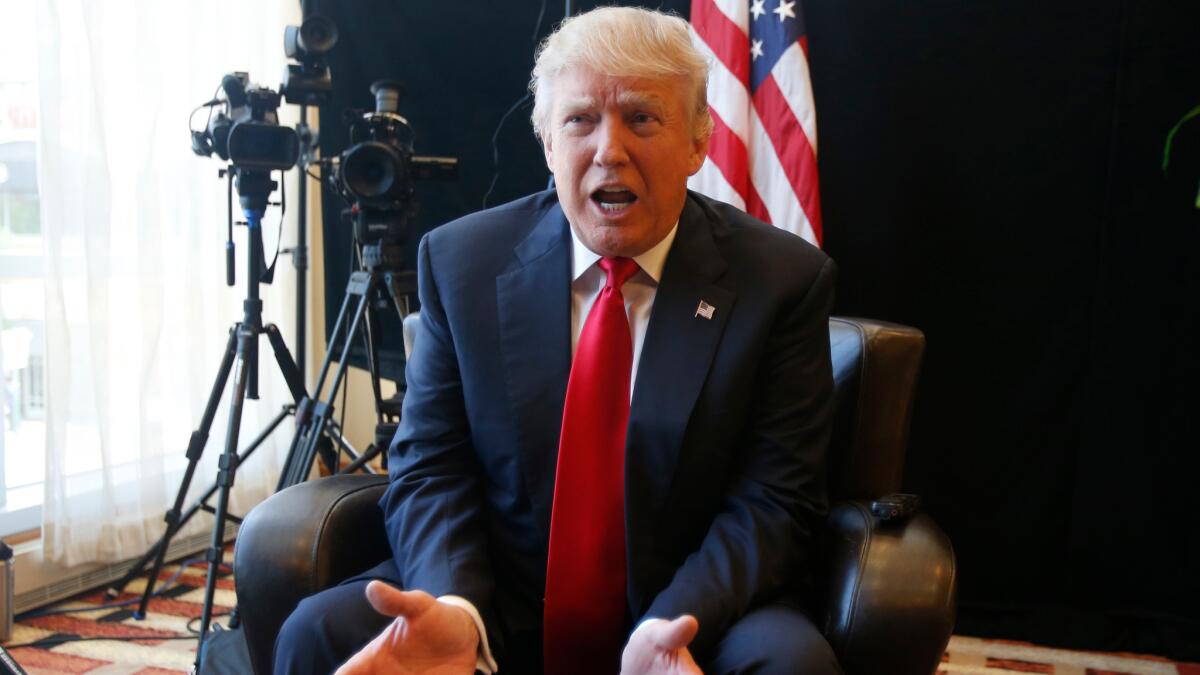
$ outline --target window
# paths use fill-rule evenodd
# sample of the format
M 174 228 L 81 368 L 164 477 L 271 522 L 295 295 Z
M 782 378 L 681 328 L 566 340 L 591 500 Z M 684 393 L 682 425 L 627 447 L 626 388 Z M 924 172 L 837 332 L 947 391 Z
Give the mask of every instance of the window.
M 37 119 L 35 17 L 34 3 L 0 0 L 0 93 L 0 362 L 3 374 L 3 389 L 0 393 L 0 519 L 0 536 L 33 528 L 39 524 L 45 461 L 45 426 L 43 259 L 36 168 Z

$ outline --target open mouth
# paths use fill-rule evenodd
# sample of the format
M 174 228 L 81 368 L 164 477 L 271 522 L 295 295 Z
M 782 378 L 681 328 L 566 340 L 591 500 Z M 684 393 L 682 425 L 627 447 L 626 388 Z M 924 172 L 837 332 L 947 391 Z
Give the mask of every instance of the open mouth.
M 633 203 L 637 201 L 637 196 L 632 192 L 626 189 L 620 188 L 602 188 L 592 193 L 591 198 L 602 210 L 608 213 L 619 213 L 629 208 Z

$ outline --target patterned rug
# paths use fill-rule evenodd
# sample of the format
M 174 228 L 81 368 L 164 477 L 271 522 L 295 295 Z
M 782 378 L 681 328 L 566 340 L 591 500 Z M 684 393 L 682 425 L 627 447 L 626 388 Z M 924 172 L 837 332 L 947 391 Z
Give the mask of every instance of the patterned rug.
M 163 675 L 189 672 L 195 659 L 198 625 L 203 601 L 207 564 L 197 560 L 184 565 L 164 566 L 144 620 L 136 620 L 133 615 L 145 586 L 145 578 L 139 578 L 129 584 L 122 595 L 114 600 L 107 600 L 102 591 L 86 594 L 46 609 L 19 616 L 10 639 L 3 644 L 19 664 L 31 675 L 51 675 L 82 673 L 93 675 Z M 218 577 L 214 599 L 214 622 L 223 623 L 235 602 L 234 582 L 231 572 L 223 571 Z M 128 603 L 118 607 L 110 607 L 116 603 Z M 233 559 L 227 552 L 226 562 Z M 58 614 L 62 610 L 76 610 Z
M 76 610 L 69 613 L 43 614 L 33 613 L 19 618 L 10 640 L 3 644 L 30 675 L 52 675 L 84 673 L 91 675 L 163 675 L 189 672 L 195 657 L 197 628 L 203 599 L 206 565 L 198 561 L 164 568 L 159 586 L 167 590 L 151 600 L 145 620 L 138 621 L 132 615 L 145 583 L 142 578 L 131 583 L 117 602 L 130 601 L 126 607 L 98 608 L 106 603 L 102 592 L 90 593 L 55 606 L 52 610 Z M 1084 652 L 1047 648 L 1024 643 L 953 636 L 937 675 L 1038 673 L 1055 675 L 1200 675 L 1200 664 L 1175 663 L 1159 657 L 1128 654 Z M 235 605 L 233 578 L 227 571 L 218 578 L 214 611 L 221 616 Z

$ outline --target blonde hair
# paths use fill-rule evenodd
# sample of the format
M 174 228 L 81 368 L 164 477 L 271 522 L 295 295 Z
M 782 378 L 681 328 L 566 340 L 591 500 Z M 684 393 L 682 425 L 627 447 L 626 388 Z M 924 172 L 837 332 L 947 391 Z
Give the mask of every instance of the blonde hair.
M 621 77 L 682 77 L 694 98 L 690 107 L 692 132 L 697 140 L 707 140 L 713 125 L 707 103 L 708 62 L 692 44 L 687 22 L 680 17 L 642 8 L 626 7 L 600 7 L 589 12 L 565 19 L 554 32 L 543 41 L 537 53 L 529 87 L 535 98 L 531 120 L 539 140 L 544 140 L 548 127 L 554 77 L 567 68 L 585 66 L 606 74 Z

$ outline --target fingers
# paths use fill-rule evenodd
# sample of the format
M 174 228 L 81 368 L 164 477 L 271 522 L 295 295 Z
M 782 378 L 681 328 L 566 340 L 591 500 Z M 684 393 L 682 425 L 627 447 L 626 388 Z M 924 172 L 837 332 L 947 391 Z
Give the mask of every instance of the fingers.
M 647 627 L 649 635 L 655 646 L 663 650 L 674 650 L 686 648 L 695 637 L 699 627 L 698 620 L 690 615 L 683 615 L 673 620 L 663 624 Z
M 366 588 L 366 596 L 368 601 L 377 612 L 386 616 L 411 618 L 429 609 L 437 601 L 430 595 L 422 591 L 402 591 L 381 581 L 376 580 L 370 582 Z

